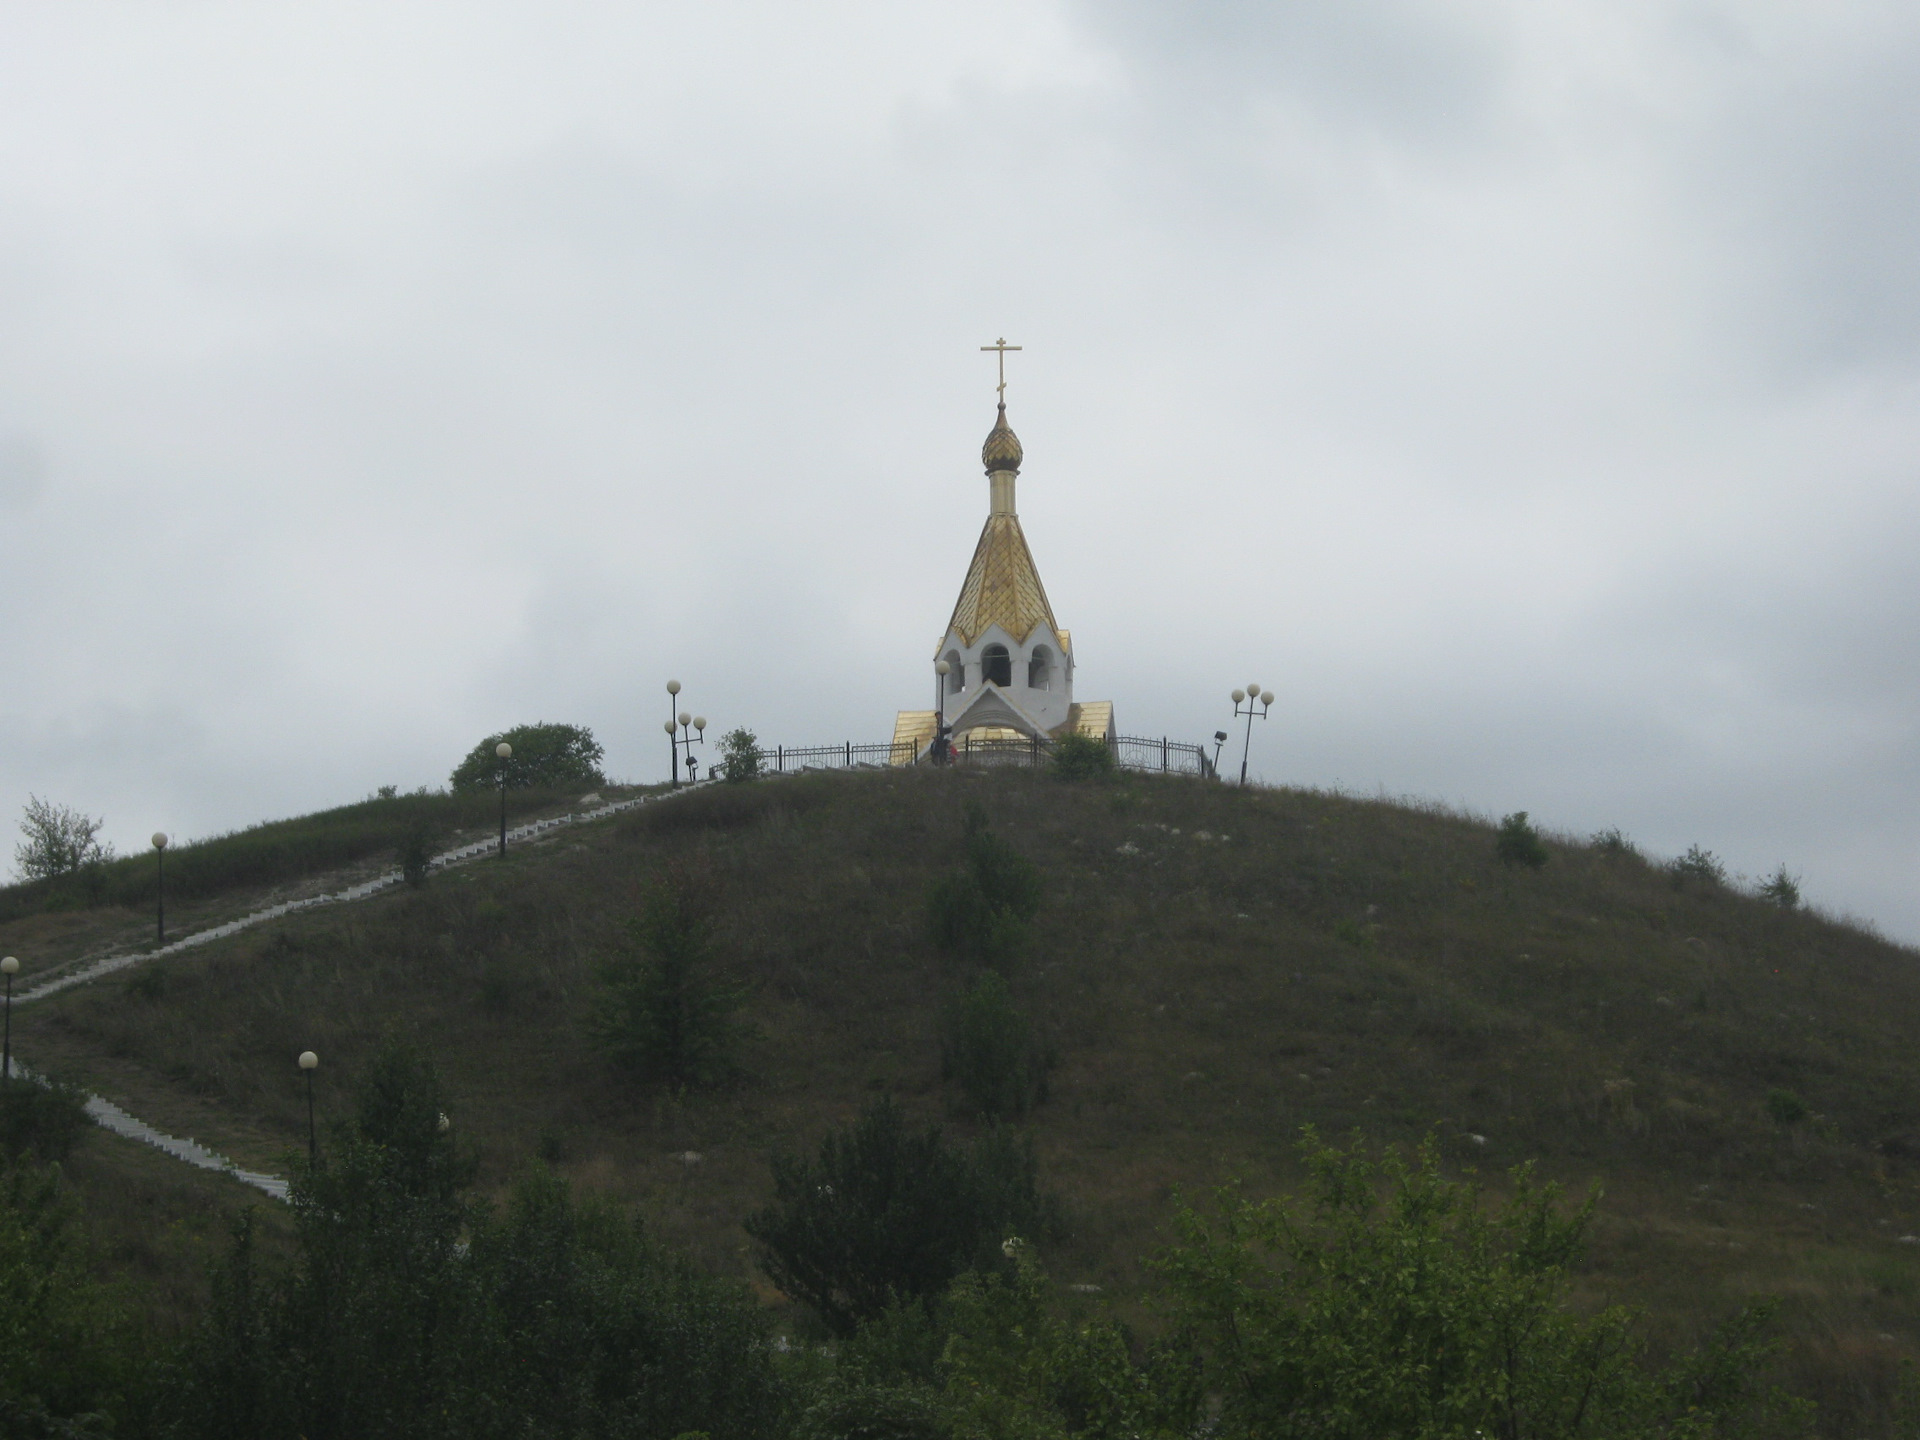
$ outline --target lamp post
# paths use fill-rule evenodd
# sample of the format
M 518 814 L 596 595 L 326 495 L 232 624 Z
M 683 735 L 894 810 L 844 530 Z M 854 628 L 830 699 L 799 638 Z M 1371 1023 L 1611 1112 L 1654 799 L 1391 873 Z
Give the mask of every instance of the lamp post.
M 8 1084 L 11 1079 L 10 1022 L 11 1010 L 11 991 L 13 978 L 19 969 L 19 962 L 16 957 L 8 956 L 0 960 L 0 971 L 5 977 L 5 1004 L 4 1041 L 0 1043 L 0 1077 Z
M 935 663 L 936 684 L 936 730 L 930 753 L 934 764 L 946 764 L 950 757 L 950 748 L 944 716 L 944 697 L 947 686 L 947 678 L 952 672 L 951 663 L 943 659 Z
M 679 781 L 679 748 L 676 738 L 675 710 L 677 705 L 677 697 L 683 687 L 677 679 L 670 679 L 665 686 L 670 698 L 670 716 L 665 728 L 670 738 L 670 784 L 676 788 Z
M 168 842 L 168 837 L 162 832 L 155 832 L 151 838 L 151 843 L 156 853 L 157 867 L 157 943 L 161 946 L 165 946 L 164 909 L 164 855 Z
M 674 754 L 675 785 L 679 783 L 678 774 L 683 763 L 687 772 L 687 783 L 695 783 L 698 762 L 691 751 L 694 744 L 704 744 L 704 730 L 707 724 L 707 718 L 680 711 L 675 719 L 669 720 L 664 727 L 669 735 Z
M 1216 748 L 1213 760 L 1214 777 L 1218 778 L 1218 762 L 1221 751 L 1228 738 L 1228 733 L 1223 730 L 1215 732 L 1214 739 Z
M 500 791 L 499 855 L 503 862 L 506 857 L 506 839 L 508 764 L 513 753 L 510 743 L 502 741 L 495 747 L 495 753 L 499 761 Z
M 1244 691 L 1235 688 L 1231 697 L 1235 705 L 1234 716 L 1237 718 L 1244 714 L 1247 718 L 1246 737 L 1243 747 L 1243 758 L 1239 783 L 1244 787 L 1247 782 L 1248 756 L 1250 749 L 1251 723 L 1256 716 L 1264 720 L 1274 697 L 1272 691 L 1263 691 L 1257 682 L 1252 684 Z M 1241 708 L 1243 701 L 1246 708 Z M 1255 705 L 1260 707 L 1256 712 Z
M 313 1083 L 313 1073 L 318 1064 L 317 1053 L 307 1049 L 298 1056 L 298 1066 L 305 1073 L 309 1121 L 309 1153 L 310 1169 L 317 1165 L 317 1134 L 316 1130 Z

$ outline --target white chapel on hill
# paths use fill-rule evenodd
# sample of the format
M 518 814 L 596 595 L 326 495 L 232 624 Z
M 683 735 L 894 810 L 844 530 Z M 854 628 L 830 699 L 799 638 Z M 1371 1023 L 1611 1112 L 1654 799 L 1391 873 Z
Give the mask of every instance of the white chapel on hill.
M 990 509 L 946 630 L 933 656 L 936 667 L 944 660 L 948 672 L 939 679 L 940 709 L 898 712 L 894 737 L 897 747 L 910 743 L 916 760 L 933 745 L 942 716 L 955 746 L 963 750 L 969 739 L 1048 740 L 1074 732 L 1109 741 L 1114 733 L 1111 701 L 1074 701 L 1075 656 L 1070 635 L 1056 620 L 1016 513 L 1015 488 L 1023 457 L 1022 445 L 1007 422 L 1003 369 L 997 420 L 983 445 L 982 458 L 989 483 Z M 991 350 L 1018 349 L 1002 343 Z

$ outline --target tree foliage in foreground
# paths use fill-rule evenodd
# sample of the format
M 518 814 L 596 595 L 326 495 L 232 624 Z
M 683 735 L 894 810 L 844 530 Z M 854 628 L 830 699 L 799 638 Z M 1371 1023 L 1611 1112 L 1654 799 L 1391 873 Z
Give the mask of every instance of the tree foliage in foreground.
M 949 1143 L 938 1128 L 914 1132 L 890 1099 L 883 1098 L 849 1127 L 827 1134 L 815 1159 L 774 1157 L 775 1202 L 746 1220 L 745 1229 L 760 1246 L 760 1264 L 775 1286 L 810 1307 L 836 1334 L 850 1335 L 860 1322 L 877 1319 L 895 1302 L 936 1297 L 967 1269 L 992 1262 L 1009 1235 L 1051 1234 L 1059 1227 L 1053 1203 L 1039 1191 L 1032 1149 L 1007 1132 L 994 1130 L 969 1146 Z
M 1704 1348 L 1664 1368 L 1650 1363 L 1634 1314 L 1617 1307 L 1582 1316 L 1568 1307 L 1570 1269 L 1583 1247 L 1594 1201 L 1567 1213 L 1554 1187 L 1537 1184 L 1525 1167 L 1511 1173 L 1511 1197 L 1493 1206 L 1472 1186 L 1443 1179 L 1431 1146 L 1414 1163 L 1321 1145 L 1308 1133 L 1311 1191 L 1305 1198 L 1254 1202 L 1229 1189 L 1209 1215 L 1182 1208 L 1175 1241 L 1157 1261 L 1165 1339 L 1144 1348 L 1116 1319 L 1075 1317 L 1046 1282 L 1030 1246 L 1010 1243 L 1011 1267 L 961 1274 L 939 1309 L 944 1334 L 935 1364 L 885 1371 L 870 1362 L 888 1349 L 859 1337 L 803 1415 L 801 1435 L 911 1435 L 931 1440 L 1068 1440 L 1502 1440 L 1762 1440 L 1806 1434 L 1812 1408 L 1769 1387 L 1765 1309 L 1742 1312 Z M 898 1309 L 869 1328 L 900 1334 Z
M 244 1223 L 218 1280 L 212 1312 L 188 1353 L 175 1408 L 178 1433 L 213 1440 L 570 1440 L 577 1436 L 646 1440 L 700 1430 L 717 1440 L 761 1440 L 779 1433 L 780 1387 L 751 1297 L 658 1248 L 631 1218 L 608 1206 L 575 1201 L 566 1183 L 537 1165 L 520 1178 L 502 1212 L 468 1194 L 472 1162 L 457 1148 L 430 1065 L 394 1050 L 378 1064 L 353 1121 L 331 1140 L 319 1166 L 297 1174 L 292 1194 L 298 1250 L 290 1267 L 269 1266 Z
M 605 750 L 587 727 L 541 722 L 487 736 L 466 755 L 450 775 L 450 788 L 456 792 L 498 788 L 503 768 L 510 788 L 540 788 L 597 787 L 607 783 L 600 768 Z M 512 747 L 512 756 L 502 763 L 495 748 L 504 741 Z

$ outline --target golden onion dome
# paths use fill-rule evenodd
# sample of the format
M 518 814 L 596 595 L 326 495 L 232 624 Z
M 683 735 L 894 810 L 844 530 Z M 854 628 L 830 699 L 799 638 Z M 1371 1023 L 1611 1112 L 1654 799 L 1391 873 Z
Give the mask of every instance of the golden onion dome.
M 1021 444 L 1007 422 L 1005 404 L 999 405 L 997 422 L 982 446 L 982 460 L 989 475 L 998 471 L 1018 472 L 1023 456 Z

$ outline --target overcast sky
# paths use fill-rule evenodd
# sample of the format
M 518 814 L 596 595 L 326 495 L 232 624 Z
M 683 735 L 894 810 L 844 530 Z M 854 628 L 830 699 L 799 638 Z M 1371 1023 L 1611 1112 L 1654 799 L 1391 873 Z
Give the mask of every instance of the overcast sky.
M 444 779 L 484 733 L 538 718 L 591 725 L 617 778 L 664 779 L 668 676 L 711 721 L 788 744 L 888 738 L 895 709 L 930 704 L 930 664 L 988 503 L 977 450 L 994 416 L 992 339 L 1009 339 L 1009 413 L 1027 452 L 1019 509 L 1059 619 L 1074 632 L 1079 699 L 1112 698 L 1123 732 L 1199 739 L 1227 723 L 1229 689 L 1259 680 L 1279 697 L 1251 752 L 1262 779 L 1424 797 L 1582 834 L 1613 825 L 1662 856 L 1699 842 L 1751 876 L 1786 862 L 1814 902 L 1920 941 L 1920 10 L 1909 3 L 1392 3 L 881 3 L 104 5 L 10 0 L 0 30 L 0 817 L 36 794 L 101 815 L 122 851 Z

